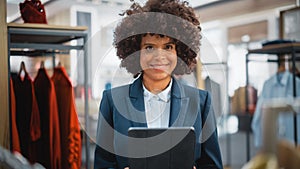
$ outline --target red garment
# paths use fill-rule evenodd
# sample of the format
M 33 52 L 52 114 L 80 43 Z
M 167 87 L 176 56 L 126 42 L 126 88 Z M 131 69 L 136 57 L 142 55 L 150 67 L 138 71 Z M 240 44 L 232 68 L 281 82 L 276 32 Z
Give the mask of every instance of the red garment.
M 36 156 L 37 140 L 41 137 L 40 122 L 40 117 L 34 89 L 33 83 L 27 72 L 25 72 L 25 76 L 23 81 L 20 76 L 16 76 L 12 78 L 13 82 L 13 87 L 15 95 L 16 111 L 16 124 L 19 137 L 21 152 L 23 156 L 27 158 L 31 162 L 36 162 Z
M 12 144 L 11 142 L 12 151 L 16 151 L 21 153 L 20 143 L 19 138 L 17 127 L 16 120 L 16 105 L 15 94 L 13 88 L 13 82 L 11 78 L 10 80 L 10 98 L 11 116 L 11 136 Z
M 54 73 L 52 77 L 53 82 L 54 82 L 57 99 L 59 115 L 61 129 L 60 132 L 61 141 L 62 161 L 62 169 L 80 169 L 81 165 L 81 145 L 80 126 L 78 120 L 75 104 L 73 88 L 71 83 L 65 70 L 62 66 L 54 69 Z
M 57 104 L 55 91 L 53 82 L 52 82 L 44 68 L 40 68 L 34 82 L 35 91 L 39 108 L 41 121 L 42 136 L 41 137 L 39 151 L 39 158 L 38 162 L 48 169 L 60 169 L 61 165 L 60 134 L 59 122 Z

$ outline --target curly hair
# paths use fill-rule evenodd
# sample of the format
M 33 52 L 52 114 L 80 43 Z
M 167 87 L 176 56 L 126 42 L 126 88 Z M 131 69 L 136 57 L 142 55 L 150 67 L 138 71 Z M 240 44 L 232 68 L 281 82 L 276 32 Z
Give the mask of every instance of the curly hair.
M 142 71 L 140 64 L 140 59 L 141 41 L 142 37 L 148 34 L 152 35 L 157 34 L 170 37 L 175 42 L 178 59 L 177 65 L 173 72 L 173 74 L 181 75 L 186 73 L 188 74 L 192 72 L 197 62 L 196 58 L 200 48 L 201 30 L 200 23 L 194 12 L 193 8 L 190 7 L 186 1 L 182 2 L 179 0 L 148 0 L 144 6 L 140 6 L 138 3 L 134 2 L 129 9 L 125 11 L 122 15 L 125 16 L 116 27 L 114 33 L 114 39 L 113 44 L 117 51 L 117 55 L 121 60 L 121 67 L 126 68 L 128 72 L 135 75 Z

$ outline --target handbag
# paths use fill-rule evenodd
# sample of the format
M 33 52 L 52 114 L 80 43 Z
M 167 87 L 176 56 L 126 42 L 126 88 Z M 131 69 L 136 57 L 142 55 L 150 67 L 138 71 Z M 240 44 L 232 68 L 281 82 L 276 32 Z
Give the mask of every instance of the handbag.
M 47 24 L 46 15 L 44 6 L 41 2 L 40 0 L 25 0 L 24 2 L 19 4 L 19 5 L 21 16 L 24 21 L 24 23 L 42 23 Z

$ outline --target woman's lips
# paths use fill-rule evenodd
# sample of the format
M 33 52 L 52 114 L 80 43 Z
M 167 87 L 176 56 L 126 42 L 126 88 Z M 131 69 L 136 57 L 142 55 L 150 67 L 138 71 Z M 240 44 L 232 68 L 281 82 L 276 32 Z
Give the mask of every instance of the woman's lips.
M 169 65 L 170 64 L 150 64 L 150 68 L 153 69 L 166 70 Z

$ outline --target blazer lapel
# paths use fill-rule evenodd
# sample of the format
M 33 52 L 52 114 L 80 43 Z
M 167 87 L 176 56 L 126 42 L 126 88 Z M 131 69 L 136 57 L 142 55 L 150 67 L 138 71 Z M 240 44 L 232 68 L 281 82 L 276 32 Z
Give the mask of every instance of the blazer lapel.
M 144 98 L 142 84 L 142 77 L 140 77 L 136 80 L 135 80 L 133 84 L 129 86 L 129 96 L 126 100 L 128 108 L 128 113 L 130 114 L 132 122 L 133 122 L 133 127 L 147 127 L 147 125 L 145 113 Z
M 182 85 L 178 82 L 177 82 L 175 78 L 173 78 L 173 83 L 171 93 L 171 105 L 170 114 L 169 127 L 174 127 L 183 126 L 184 124 L 185 118 L 187 113 L 187 109 L 189 104 L 189 98 L 185 96 L 185 92 Z

